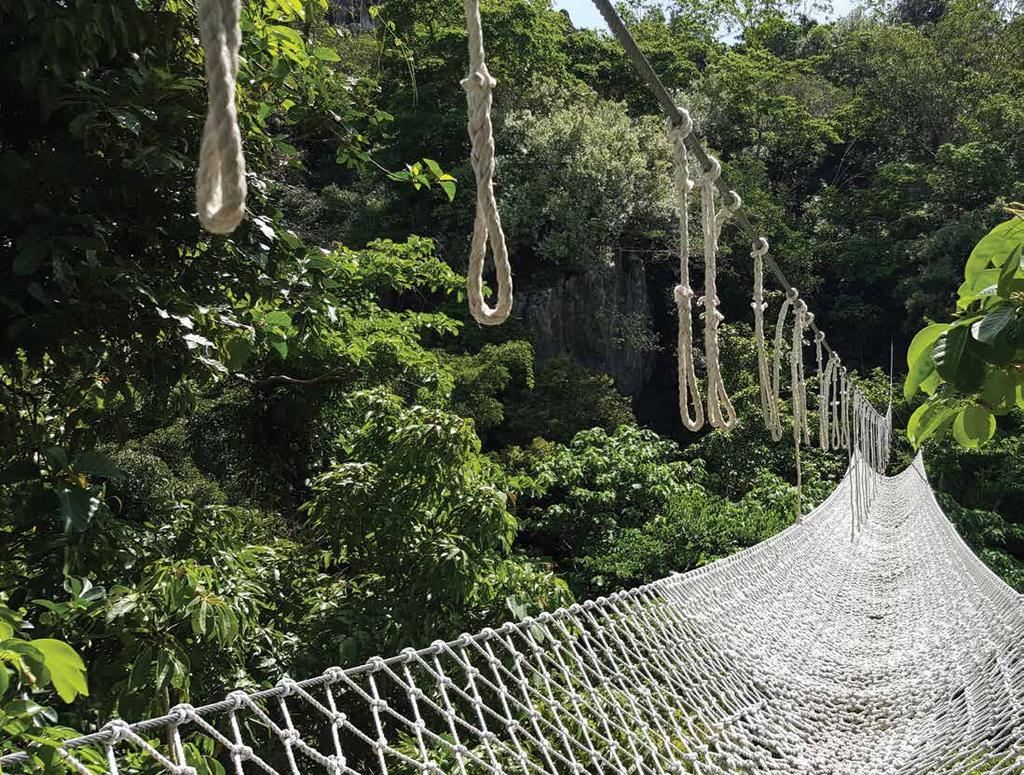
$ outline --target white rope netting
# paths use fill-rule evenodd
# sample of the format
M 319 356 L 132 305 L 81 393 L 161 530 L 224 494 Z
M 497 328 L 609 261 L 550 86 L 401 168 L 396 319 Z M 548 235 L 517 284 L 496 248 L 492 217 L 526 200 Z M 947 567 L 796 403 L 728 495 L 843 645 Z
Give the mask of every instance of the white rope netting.
M 249 694 L 240 691 L 204 709 L 181 706 L 166 716 L 130 726 L 119 721 L 66 745 L 66 759 L 79 771 L 192 773 L 189 741 L 211 738 L 213 755 L 228 773 L 303 773 L 752 773 L 1005 774 L 1024 772 L 1024 608 L 1019 597 L 972 554 L 939 509 L 919 458 L 902 474 L 887 479 L 862 462 L 868 453 L 857 451 L 852 469 L 830 497 L 801 523 L 752 548 L 699 569 L 593 602 L 346 669 L 334 668 L 315 678 Z M 859 477 L 877 492 L 856 533 L 849 532 L 851 491 Z M 0 765 L 16 769 L 18 756 L 7 756 Z

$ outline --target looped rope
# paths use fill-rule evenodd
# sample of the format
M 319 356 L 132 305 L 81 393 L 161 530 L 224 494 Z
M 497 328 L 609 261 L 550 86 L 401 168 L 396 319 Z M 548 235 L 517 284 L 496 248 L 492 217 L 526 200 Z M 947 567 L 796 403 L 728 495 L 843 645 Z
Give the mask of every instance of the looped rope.
M 776 323 L 772 357 L 772 377 L 770 387 L 769 414 L 769 428 L 773 441 L 780 441 L 783 433 L 779 408 L 781 387 L 781 365 L 785 323 L 790 308 L 798 298 L 798 292 L 791 288 L 787 292 L 779 311 Z
M 695 370 L 693 343 L 692 301 L 694 296 L 689 277 L 689 196 L 694 184 L 688 175 L 688 156 L 685 140 L 692 130 L 692 120 L 686 110 L 680 109 L 681 122 L 669 122 L 667 132 L 673 159 L 673 179 L 677 213 L 679 248 L 679 284 L 674 288 L 673 295 L 677 309 L 678 326 L 677 343 L 678 394 L 681 421 L 688 430 L 697 431 L 704 425 L 703 405 Z
M 766 429 L 771 431 L 773 427 L 772 422 L 773 398 L 764 328 L 764 315 L 767 305 L 764 301 L 763 276 L 764 256 L 769 252 L 769 243 L 764 237 L 760 237 L 752 243 L 751 255 L 753 262 L 753 298 L 751 305 L 754 315 L 755 342 L 758 369 L 760 402 L 763 421 Z M 774 408 L 777 416 L 777 404 Z
M 793 346 L 791 356 L 791 367 L 794 439 L 799 449 L 799 441 L 798 436 L 802 437 L 804 444 L 810 445 L 810 433 L 807 414 L 806 384 L 803 355 L 804 334 L 809 326 L 810 319 L 813 313 L 809 313 L 806 303 L 798 297 L 794 304 L 794 317 Z
M 468 131 L 471 142 L 471 162 L 474 172 L 477 190 L 474 230 L 468 263 L 467 290 L 469 308 L 475 320 L 482 325 L 499 325 L 507 319 L 512 309 L 512 277 L 507 248 L 493 188 L 494 162 L 494 143 L 491 116 L 492 92 L 496 82 L 486 67 L 479 0 L 464 0 L 467 21 L 470 75 L 460 83 L 467 93 Z M 492 308 L 487 304 L 483 294 L 483 270 L 488 242 L 491 246 L 497 281 L 497 304 Z
M 196 190 L 198 216 L 203 227 L 214 234 L 232 233 L 244 217 L 246 197 L 245 163 L 235 101 L 241 38 L 239 22 L 241 0 L 200 0 L 198 15 L 200 38 L 204 53 L 208 100 L 208 108 L 201 141 Z
M 829 405 L 830 415 L 830 443 L 832 451 L 842 449 L 842 425 L 840 413 L 840 382 L 841 358 L 833 352 L 834 363 L 831 373 L 830 400 Z
M 715 184 L 721 173 L 720 161 L 713 157 L 709 157 L 710 165 L 701 175 L 698 182 L 701 196 L 705 262 L 705 293 L 698 301 L 698 306 L 704 306 L 706 367 L 708 372 L 707 399 L 707 418 L 712 427 L 724 430 L 732 430 L 736 425 L 737 419 L 735 411 L 724 384 L 720 362 L 719 326 L 725 316 L 719 311 L 719 300 L 717 294 L 717 262 L 718 242 L 722 226 L 742 206 L 741 198 L 734 192 L 730 192 L 730 201 L 723 203 L 722 211 L 716 212 L 715 197 Z

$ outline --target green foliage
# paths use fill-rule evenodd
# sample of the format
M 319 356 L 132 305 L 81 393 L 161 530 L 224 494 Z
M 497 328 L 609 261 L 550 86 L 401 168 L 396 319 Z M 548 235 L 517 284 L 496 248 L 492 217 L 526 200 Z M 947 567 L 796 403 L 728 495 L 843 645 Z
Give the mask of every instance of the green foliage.
M 684 462 L 678 446 L 636 426 L 622 425 L 612 434 L 597 429 L 578 433 L 567 446 L 559 445 L 527 466 L 526 491 L 520 502 L 528 544 L 536 551 L 553 557 L 578 592 L 588 596 L 655 580 L 669 572 L 689 570 L 761 541 L 789 524 L 795 514 L 796 492 L 778 477 L 762 471 L 753 489 L 738 503 L 711 492 L 702 461 Z
M 1024 218 L 1014 217 L 994 227 L 975 247 L 967 261 L 957 303 L 958 317 L 952 324 L 930 324 L 914 338 L 907 353 L 908 375 L 903 389 L 908 401 L 920 390 L 930 398 L 918 407 L 908 422 L 907 432 L 915 446 L 950 427 L 957 442 L 966 447 L 977 447 L 990 441 L 996 433 L 996 415 L 1004 415 L 1023 404 L 1024 379 L 1021 375 L 1019 351 L 1024 350 L 1024 329 L 1019 315 L 1024 285 Z
M 345 410 L 361 422 L 351 424 L 338 442 L 345 456 L 312 482 L 313 498 L 304 506 L 315 541 L 329 550 L 329 562 L 344 568 L 346 606 L 320 614 L 335 617 L 326 632 L 345 632 L 359 653 L 404 642 L 425 642 L 444 633 L 470 630 L 508 616 L 507 601 L 520 596 L 550 605 L 567 600 L 563 585 L 549 574 L 539 575 L 509 557 L 518 524 L 510 512 L 497 467 L 480 453 L 480 445 L 469 422 L 446 411 L 419 406 L 406 407 L 396 396 L 379 393 L 354 394 Z M 423 617 L 424 600 L 430 600 L 431 617 Z
M 798 509 L 792 456 L 760 428 L 752 339 L 735 322 L 748 312 L 748 247 L 727 230 L 720 264 L 726 378 L 743 419 L 735 431 L 686 438 L 686 447 L 635 426 L 632 407 L 609 378 L 563 357 L 537 362 L 528 331 L 487 332 L 466 323 L 460 273 L 474 207 L 461 80 L 467 69 L 463 8 L 451 0 L 391 0 L 373 5 L 374 31 L 338 31 L 322 0 L 245 0 L 238 108 L 248 162 L 249 218 L 227 239 L 201 234 L 193 214 L 194 166 L 206 99 L 192 2 L 0 0 L 0 72 L 8 86 L 0 135 L 0 522 L 1 651 L 0 752 L 36 742 L 37 770 L 56 764 L 53 698 L 73 701 L 63 719 L 82 730 L 109 716 L 139 717 L 352 660 L 553 608 L 579 594 L 600 594 L 713 561 L 786 527 Z M 772 243 L 848 362 L 886 363 L 890 334 L 946 308 L 963 259 L 991 224 L 1002 199 L 1023 196 L 1021 25 L 982 3 L 957 0 L 936 13 L 905 3 L 886 15 L 821 25 L 786 17 L 790 7 L 713 1 L 667 11 L 638 9 L 629 19 L 642 48 L 720 154 L 753 219 L 778 226 Z M 495 76 L 498 190 L 522 289 L 604 266 L 614 247 L 673 248 L 664 129 L 617 43 L 592 31 L 574 31 L 546 0 L 483 3 L 489 65 Z M 1018 263 L 1005 226 L 970 258 L 957 321 L 927 328 L 913 343 L 908 391 L 940 394 L 911 423 L 921 438 L 944 426 L 977 449 L 931 443 L 928 462 L 952 516 L 981 555 L 1010 582 L 1021 585 L 1019 515 L 1024 503 L 1016 339 Z M 668 341 L 670 264 L 654 252 L 645 269 L 654 327 L 638 333 L 618 310 L 607 310 L 611 343 L 639 339 L 658 367 L 636 410 L 658 426 L 677 432 Z M 822 497 L 843 467 L 842 459 L 805 449 L 803 510 Z M 884 404 L 887 379 L 866 367 L 861 385 Z M 214 770 L 217 753 L 186 742 L 186 760 Z M 729 42 L 714 39 L 726 27 L 742 34 Z
M 548 112 L 511 111 L 506 118 L 504 143 L 509 150 L 503 157 L 500 179 L 517 185 L 503 187 L 500 199 L 503 221 L 512 251 L 517 255 L 534 256 L 544 264 L 575 268 L 606 261 L 611 247 L 634 244 L 654 229 L 666 230 L 671 212 L 666 183 L 667 153 L 661 122 L 629 119 L 622 104 L 576 95 L 570 103 L 560 99 Z
M 24 609 L 15 610 L 7 606 L 7 595 L 0 596 L 0 729 L 5 733 L 0 743 L 0 754 L 11 753 L 29 745 L 33 746 L 32 767 L 58 772 L 60 759 L 57 751 L 62 740 L 73 734 L 71 730 L 53 726 L 58 721 L 55 709 L 45 704 L 56 697 L 66 704 L 89 694 L 85 665 L 77 652 L 65 642 L 54 638 L 28 636 L 33 629 Z M 51 601 L 36 600 L 33 605 L 47 609 L 57 608 Z M 89 596 L 90 588 L 80 589 L 84 596 Z

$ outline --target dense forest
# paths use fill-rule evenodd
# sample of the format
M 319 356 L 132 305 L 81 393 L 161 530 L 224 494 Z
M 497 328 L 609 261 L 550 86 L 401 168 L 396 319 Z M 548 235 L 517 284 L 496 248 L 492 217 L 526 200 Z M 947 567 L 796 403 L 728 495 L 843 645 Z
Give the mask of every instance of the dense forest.
M 133 719 L 358 660 L 524 617 L 703 565 L 772 536 L 828 494 L 847 466 L 843 455 L 805 449 L 799 496 L 792 445 L 773 443 L 761 424 L 750 306 L 749 242 L 735 229 L 722 233 L 723 370 L 741 418 L 735 431 L 687 433 L 679 423 L 675 362 L 673 211 L 664 121 L 614 37 L 576 27 L 546 0 L 489 0 L 482 12 L 495 93 L 498 198 L 515 272 L 516 306 L 506 326 L 482 329 L 465 311 L 465 267 L 475 196 L 461 80 L 467 71 L 465 16 L 458 0 L 384 0 L 364 7 L 334 0 L 244 0 L 239 112 L 248 166 L 249 216 L 230 237 L 206 235 L 194 217 L 194 175 L 206 98 L 194 0 L 0 0 L 0 455 L 0 754 L 39 742 L 38 765 L 51 762 L 46 743 L 116 715 Z M 904 428 L 916 404 L 903 400 L 904 352 L 924 324 L 950 319 L 968 253 L 1024 192 L 1024 17 L 994 0 L 902 0 L 859 8 L 831 22 L 814 21 L 786 4 L 685 1 L 622 7 L 632 33 L 709 146 L 833 345 L 878 407 L 889 399 L 892 352 L 896 427 Z M 1024 420 L 1018 408 L 1001 417 L 994 440 L 973 450 L 939 436 L 925 446 L 929 472 L 946 511 L 978 554 L 1009 583 L 1024 592 Z M 894 466 L 914 454 L 901 435 Z

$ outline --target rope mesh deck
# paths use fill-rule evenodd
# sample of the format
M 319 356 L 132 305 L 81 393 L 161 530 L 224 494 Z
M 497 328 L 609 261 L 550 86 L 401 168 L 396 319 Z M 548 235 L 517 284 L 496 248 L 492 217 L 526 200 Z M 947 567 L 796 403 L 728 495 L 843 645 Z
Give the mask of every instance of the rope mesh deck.
M 336 667 L 307 682 L 282 681 L 276 688 L 253 694 L 237 693 L 206 708 L 178 707 L 167 716 L 130 726 L 120 720 L 68 745 L 67 759 L 78 771 L 205 771 L 197 745 L 231 772 L 440 773 L 896 773 L 1024 773 L 1024 608 L 1019 597 L 969 550 L 939 509 L 919 459 L 892 479 L 876 475 L 860 530 L 851 531 L 851 476 L 801 523 L 754 547 L 692 572 L 550 614 L 343 670 Z M 17 755 L 0 763 L 17 766 Z

